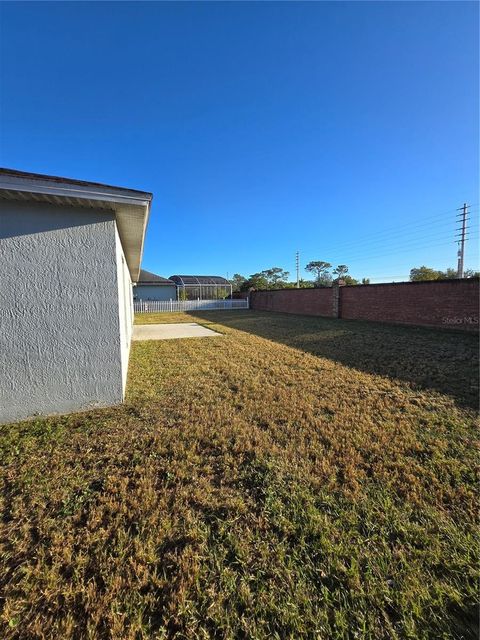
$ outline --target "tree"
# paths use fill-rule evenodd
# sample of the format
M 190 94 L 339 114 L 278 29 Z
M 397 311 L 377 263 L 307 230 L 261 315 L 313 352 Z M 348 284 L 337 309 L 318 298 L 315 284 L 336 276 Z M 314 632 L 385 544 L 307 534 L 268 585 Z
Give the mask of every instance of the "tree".
M 437 270 L 424 266 L 411 269 L 410 274 L 410 281 L 429 281 L 441 279 L 453 279 L 457 278 L 457 270 L 454 268 L 447 268 L 445 271 Z M 464 278 L 480 277 L 480 272 L 469 269 L 464 270 Z
M 344 281 L 345 285 L 357 285 L 360 283 L 356 279 L 349 275 L 344 275 L 342 279 Z
M 240 274 L 236 273 L 238 274 L 234 274 L 231 280 L 232 288 L 234 292 L 242 291 L 242 287 L 247 280 L 245 277 Z
M 456 279 L 458 273 L 457 269 L 453 268 L 447 268 L 446 271 L 439 271 L 439 278 L 446 279 Z M 478 277 L 480 272 L 476 272 L 471 269 L 465 269 L 464 272 L 464 278 Z
M 256 273 L 251 275 L 250 275 L 246 282 L 242 286 L 242 290 L 257 289 L 268 289 L 268 283 L 263 273 Z
M 268 288 L 279 288 L 284 285 L 290 273 L 278 267 L 274 267 L 263 271 L 262 270 L 261 275 L 266 279 Z
M 319 287 L 331 287 L 333 283 L 333 277 L 329 272 L 325 272 L 315 281 L 314 286 Z
M 362 280 L 361 284 L 366 285 L 370 284 L 370 279 L 368 278 L 362 278 Z
M 433 269 L 425 266 L 423 266 L 416 268 L 412 268 L 410 272 L 410 281 L 431 281 L 440 279 L 442 276 L 442 272 Z
M 349 266 L 341 264 L 343 265 L 339 265 L 334 269 L 333 273 L 336 275 L 338 280 L 343 279 L 346 275 L 348 272 L 348 267 Z
M 312 288 L 315 286 L 315 282 L 310 280 L 307 280 L 300 278 L 299 283 L 299 287 L 302 288 Z M 296 282 L 295 285 L 296 287 Z
M 210 295 L 212 299 L 220 300 L 227 299 L 229 296 L 230 292 L 229 288 L 225 287 L 212 287 Z
M 453 279 L 457 278 L 457 270 L 453 268 L 446 268 L 448 269 L 444 272 L 439 272 L 443 278 L 449 279 Z
M 305 270 L 315 276 L 315 282 L 318 287 L 322 285 L 327 286 L 331 285 L 332 280 L 332 276 L 328 272 L 332 265 L 330 263 L 323 261 L 311 261 L 306 265 Z

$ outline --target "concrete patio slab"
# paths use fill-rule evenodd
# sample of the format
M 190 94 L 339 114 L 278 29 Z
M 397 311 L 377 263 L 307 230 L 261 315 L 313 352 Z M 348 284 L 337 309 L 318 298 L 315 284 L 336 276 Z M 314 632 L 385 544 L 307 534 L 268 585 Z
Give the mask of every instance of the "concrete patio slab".
M 223 335 L 196 323 L 171 323 L 169 324 L 156 324 L 134 325 L 132 338 L 134 341 L 149 340 L 163 340 L 185 338 L 220 336 Z

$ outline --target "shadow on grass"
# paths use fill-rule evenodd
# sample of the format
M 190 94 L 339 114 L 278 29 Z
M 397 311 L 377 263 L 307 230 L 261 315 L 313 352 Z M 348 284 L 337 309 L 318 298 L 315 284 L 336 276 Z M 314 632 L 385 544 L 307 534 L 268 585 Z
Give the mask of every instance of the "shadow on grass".
M 365 372 L 389 377 L 407 382 L 420 389 L 432 389 L 455 398 L 459 405 L 474 408 L 478 407 L 478 336 L 462 332 L 349 320 L 342 320 L 268 312 L 242 311 L 224 311 L 191 312 L 189 315 L 206 325 L 219 324 L 284 344 Z

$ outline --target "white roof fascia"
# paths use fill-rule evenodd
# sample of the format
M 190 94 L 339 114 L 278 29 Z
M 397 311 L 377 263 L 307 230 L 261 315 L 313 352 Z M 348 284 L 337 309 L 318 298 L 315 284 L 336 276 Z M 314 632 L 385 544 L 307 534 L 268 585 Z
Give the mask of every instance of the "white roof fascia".
M 68 197 L 73 197 L 110 202 L 123 202 L 121 203 L 142 206 L 147 206 L 151 200 L 147 194 L 141 195 L 137 195 L 133 192 L 126 194 L 114 189 L 97 188 L 69 185 L 61 186 L 47 182 L 43 184 L 38 180 L 29 181 L 21 179 L 14 180 L 10 177 L 7 179 L 0 177 L 0 189 L 5 189 L 14 191 L 18 191 Z

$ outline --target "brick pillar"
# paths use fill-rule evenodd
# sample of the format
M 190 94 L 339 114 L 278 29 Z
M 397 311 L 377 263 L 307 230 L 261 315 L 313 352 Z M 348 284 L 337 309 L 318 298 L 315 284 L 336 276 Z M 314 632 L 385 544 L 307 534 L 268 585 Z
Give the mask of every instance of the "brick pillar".
M 333 283 L 332 288 L 332 294 L 333 310 L 332 308 L 334 318 L 340 318 L 340 288 L 338 283 Z

